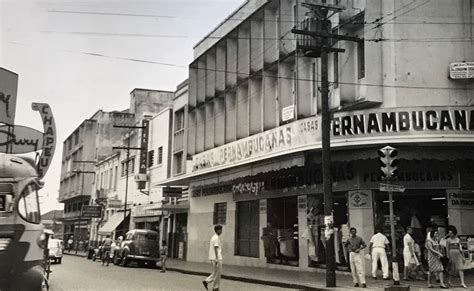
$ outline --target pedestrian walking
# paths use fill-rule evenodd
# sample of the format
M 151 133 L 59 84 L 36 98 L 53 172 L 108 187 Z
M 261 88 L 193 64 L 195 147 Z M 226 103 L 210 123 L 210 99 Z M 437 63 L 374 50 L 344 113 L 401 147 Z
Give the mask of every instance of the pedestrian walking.
M 71 252 L 72 250 L 74 241 L 72 236 L 70 236 L 67 243 L 68 245 L 68 251 Z
M 110 237 L 110 235 L 107 235 L 105 239 L 103 240 L 102 245 L 102 265 L 106 264 L 107 267 L 109 265 L 111 248 L 112 248 L 113 241 Z
M 427 283 L 429 288 L 433 288 L 431 281 L 431 275 L 435 274 L 436 277 L 439 278 L 440 286 L 441 288 L 445 289 L 446 287 L 444 283 L 444 274 L 443 276 L 444 269 L 442 264 L 441 259 L 443 255 L 440 249 L 438 230 L 433 230 L 428 233 L 425 245 L 427 252 L 428 270 Z
M 222 233 L 222 226 L 217 224 L 214 228 L 215 233 L 212 237 L 210 241 L 209 252 L 209 259 L 211 262 L 213 267 L 213 271 L 210 276 L 205 279 L 202 283 L 207 291 L 209 285 L 212 285 L 212 291 L 218 291 L 220 283 L 222 266 L 222 251 L 220 239 L 219 237 Z
M 403 251 L 404 265 L 404 280 L 409 280 L 408 275 L 410 267 L 411 268 L 412 268 L 414 264 L 416 267 L 417 263 L 418 265 L 414 250 L 414 246 L 415 242 L 412 236 L 413 230 L 410 226 L 406 226 L 406 233 L 403 239 L 404 245 Z
M 354 287 L 359 287 L 360 285 L 364 288 L 366 288 L 365 273 L 363 261 L 363 257 L 361 253 L 362 248 L 363 249 L 367 247 L 364 241 L 361 237 L 357 236 L 357 230 L 353 226 L 350 230 L 351 236 L 346 243 L 346 247 L 349 251 L 349 258 L 351 271 L 353 279 Z
M 165 240 L 162 241 L 162 246 L 160 250 L 161 267 L 161 271 L 159 271 L 163 273 L 166 272 L 166 268 L 167 254 L 168 249 L 167 244 Z
M 384 281 L 389 279 L 389 269 L 387 256 L 386 251 L 387 246 L 388 248 L 389 242 L 385 235 L 381 233 L 380 229 L 378 229 L 376 234 L 374 234 L 370 240 L 369 245 L 369 253 L 371 254 L 372 264 L 372 277 L 377 280 L 377 271 L 378 261 L 380 261 L 382 267 L 383 277 Z
M 464 266 L 465 260 L 460 242 L 460 240 L 457 236 L 457 228 L 451 225 L 448 229 L 448 237 L 446 241 L 447 254 L 449 258 L 448 285 L 451 285 L 451 278 L 455 272 L 459 272 L 460 281 L 463 288 L 467 289 L 464 279 Z

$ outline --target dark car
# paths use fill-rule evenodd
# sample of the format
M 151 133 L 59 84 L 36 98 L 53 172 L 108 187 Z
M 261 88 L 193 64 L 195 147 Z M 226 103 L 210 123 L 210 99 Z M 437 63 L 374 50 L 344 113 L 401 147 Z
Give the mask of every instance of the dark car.
M 124 240 L 115 252 L 114 257 L 114 264 L 118 265 L 119 264 L 125 266 L 129 265 L 132 261 L 137 263 L 140 266 L 149 265 L 147 266 L 155 267 L 158 261 L 160 261 L 159 244 L 158 233 L 151 230 L 136 229 L 134 230 L 130 230 L 125 236 Z

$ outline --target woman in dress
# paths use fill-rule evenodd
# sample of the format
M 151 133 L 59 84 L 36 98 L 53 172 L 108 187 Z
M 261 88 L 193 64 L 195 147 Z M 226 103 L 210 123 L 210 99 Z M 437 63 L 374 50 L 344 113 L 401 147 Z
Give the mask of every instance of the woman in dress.
M 451 285 L 451 275 L 458 270 L 462 288 L 468 289 L 464 281 L 464 256 L 463 256 L 459 238 L 457 236 L 457 229 L 453 226 L 448 227 L 448 237 L 446 240 L 447 255 L 449 259 L 449 263 L 450 267 L 448 279 L 448 284 Z
M 412 264 L 418 265 L 414 251 L 414 244 L 415 242 L 412 236 L 413 231 L 411 227 L 407 225 L 406 229 L 406 233 L 403 239 L 404 245 L 403 251 L 404 265 L 404 280 L 409 280 L 408 275 L 409 269 L 414 265 Z
M 425 246 L 427 250 L 427 259 L 429 268 L 427 280 L 428 286 L 430 288 L 434 288 L 431 284 L 431 275 L 434 274 L 439 277 L 440 285 L 441 288 L 445 289 L 443 272 L 444 270 L 441 260 L 441 258 L 443 255 L 440 250 L 440 246 L 438 242 L 439 238 L 438 235 L 438 231 L 433 230 L 428 233 L 426 241 Z

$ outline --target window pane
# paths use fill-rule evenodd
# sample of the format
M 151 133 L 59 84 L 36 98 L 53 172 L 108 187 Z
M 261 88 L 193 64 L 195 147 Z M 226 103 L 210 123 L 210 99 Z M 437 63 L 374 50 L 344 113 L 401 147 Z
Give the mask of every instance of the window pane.
M 36 186 L 33 184 L 29 184 L 22 193 L 18 205 L 18 211 L 22 218 L 27 221 L 33 223 L 40 223 L 41 220 L 38 202 L 38 195 L 36 190 Z

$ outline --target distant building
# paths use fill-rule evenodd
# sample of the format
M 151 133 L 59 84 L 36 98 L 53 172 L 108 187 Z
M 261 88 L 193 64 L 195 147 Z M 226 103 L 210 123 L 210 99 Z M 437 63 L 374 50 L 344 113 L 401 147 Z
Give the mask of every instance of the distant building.
M 77 239 L 84 239 L 89 237 L 91 233 L 90 224 L 90 219 L 83 218 L 80 213 L 82 206 L 96 202 L 97 189 L 100 197 L 100 192 L 103 187 L 94 184 L 101 183 L 100 178 L 91 173 L 97 172 L 96 165 L 103 160 L 108 158 L 114 153 L 113 146 L 123 146 L 124 136 L 131 130 L 126 128 L 117 128 L 113 125 L 136 126 L 144 116 L 152 114 L 171 104 L 174 96 L 173 92 L 157 90 L 135 89 L 130 93 L 130 108 L 123 111 L 106 112 L 99 110 L 90 118 L 84 121 L 63 143 L 63 151 L 59 201 L 65 204 L 64 213 L 64 236 L 68 237 L 72 235 Z M 106 178 L 109 184 L 111 178 L 116 179 L 115 167 L 111 169 L 106 169 L 107 173 L 99 171 L 101 175 L 107 175 L 102 179 L 103 184 Z M 118 202 L 123 194 L 122 188 L 117 184 Z M 131 165 L 138 156 L 135 152 L 129 161 Z M 120 160 L 122 168 L 124 161 Z M 117 171 L 123 171 L 117 167 Z
M 63 214 L 63 210 L 51 210 L 41 216 L 41 220 L 43 225 L 44 225 L 45 229 L 48 229 L 54 232 L 54 237 L 56 238 L 63 239 L 63 231 L 64 231 L 62 222 Z

